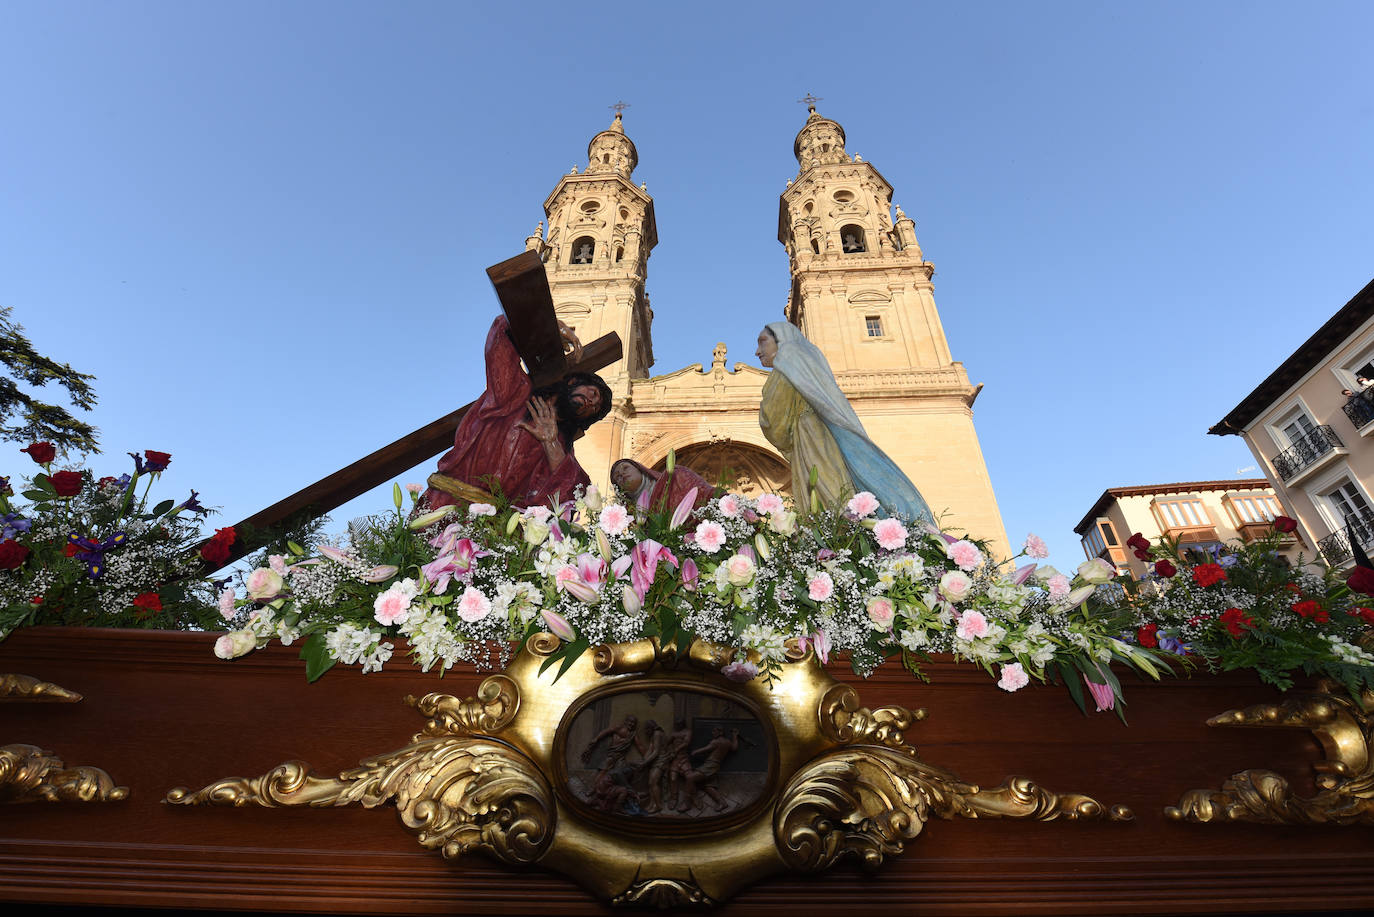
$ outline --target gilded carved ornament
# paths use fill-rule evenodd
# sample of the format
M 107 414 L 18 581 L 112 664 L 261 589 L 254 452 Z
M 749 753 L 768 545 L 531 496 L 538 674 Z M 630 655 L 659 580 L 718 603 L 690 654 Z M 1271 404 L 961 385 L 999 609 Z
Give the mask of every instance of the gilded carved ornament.
M 1165 807 L 1164 815 L 1171 820 L 1207 823 L 1240 821 L 1289 825 L 1374 825 L 1374 756 L 1371 752 L 1371 736 L 1374 732 L 1374 691 L 1366 689 L 1358 702 L 1341 689 L 1324 680 L 1315 692 L 1290 695 L 1279 701 L 1230 710 L 1209 719 L 1207 725 L 1257 728 L 1280 727 L 1308 729 L 1317 738 L 1327 758 L 1315 764 L 1317 793 L 1310 797 L 1298 796 L 1284 777 L 1268 769 L 1246 769 L 1225 780 L 1219 789 L 1196 789 L 1185 792 L 1176 806 Z
M 429 720 L 409 746 L 371 758 L 331 779 L 314 776 L 304 762 L 289 761 L 258 777 L 222 779 L 197 791 L 174 788 L 164 801 L 178 805 L 293 806 L 394 805 L 403 825 L 425 846 L 451 858 L 479 850 L 506 862 L 561 871 L 612 904 L 659 907 L 720 903 L 751 882 L 782 871 L 815 872 L 851 854 L 870 869 L 902 851 L 932 818 L 1125 819 L 1131 814 L 1078 794 L 1057 794 L 1019 776 L 987 790 L 921 760 L 903 734 L 925 715 L 896 706 L 864 708 L 853 688 L 836 682 L 793 641 L 782 674 L 770 688 L 759 679 L 738 683 L 723 678 L 721 667 L 738 661 L 733 650 L 698 640 L 685 648 L 651 639 L 603 646 L 581 656 L 558 678 L 556 665 L 540 670 L 562 644 L 546 633 L 531 639 L 505 672 L 485 679 L 471 699 L 435 694 L 406 701 Z
M 14 743 L 0 747 L 0 803 L 61 802 L 108 802 L 125 800 L 130 793 L 127 787 L 118 786 L 105 770 L 92 766 L 68 766 L 53 752 L 27 743 Z M 56 684 L 23 674 L 0 674 L 0 701 L 11 703 L 77 703 L 83 699 L 82 695 Z

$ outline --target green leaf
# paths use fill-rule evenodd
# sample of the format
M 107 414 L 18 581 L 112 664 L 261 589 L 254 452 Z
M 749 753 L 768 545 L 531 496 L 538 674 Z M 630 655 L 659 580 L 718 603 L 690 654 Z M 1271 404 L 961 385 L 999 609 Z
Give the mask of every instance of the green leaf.
M 579 637 L 565 647 L 566 655 L 555 678 L 555 682 L 562 677 L 575 661 L 590 647 L 590 643 L 583 637 Z
M 296 556 L 304 556 L 306 552 L 303 547 L 293 541 L 289 540 L 286 543 L 289 551 Z
M 1086 716 L 1087 712 L 1083 688 L 1079 681 L 1079 673 L 1076 668 L 1067 661 L 1059 660 L 1056 664 L 1060 674 L 1074 701 L 1082 713 Z
M 26 490 L 21 493 L 24 497 L 34 502 L 45 502 L 54 498 L 55 494 L 39 490 Z
M 315 682 L 336 663 L 334 658 L 329 654 L 324 634 L 318 632 L 313 634 L 306 640 L 298 656 L 306 662 L 306 675 L 308 682 Z
M 161 516 L 168 512 L 175 505 L 173 500 L 167 499 L 157 504 L 152 511 L 152 516 Z
M 55 490 L 47 474 L 40 473 L 33 478 L 33 484 L 43 491 L 55 495 Z

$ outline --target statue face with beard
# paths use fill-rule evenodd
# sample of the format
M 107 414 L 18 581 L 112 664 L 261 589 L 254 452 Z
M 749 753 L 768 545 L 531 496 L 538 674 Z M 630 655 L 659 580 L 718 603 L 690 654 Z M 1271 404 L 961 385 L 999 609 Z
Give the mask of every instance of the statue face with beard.
M 566 443 L 571 443 L 577 435 L 608 414 L 611 406 L 611 392 L 606 383 L 597 374 L 583 373 L 572 373 L 560 381 L 540 388 L 532 393 L 535 397 L 552 398 L 560 433 Z

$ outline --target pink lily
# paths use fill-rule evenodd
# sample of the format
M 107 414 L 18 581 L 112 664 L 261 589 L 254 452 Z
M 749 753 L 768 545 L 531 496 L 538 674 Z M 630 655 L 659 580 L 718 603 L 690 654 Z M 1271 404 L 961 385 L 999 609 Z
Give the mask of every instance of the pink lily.
M 541 610 L 540 615 L 550 632 L 565 642 L 572 642 L 575 638 L 575 632 L 567 619 L 557 613 L 550 610 Z
M 1115 703 L 1115 693 L 1110 685 L 1096 683 L 1090 680 L 1084 674 L 1084 681 L 1095 702 L 1097 712 L 1114 709 Z
M 928 523 L 923 523 L 923 527 L 926 532 L 932 535 L 940 537 L 948 544 L 952 544 L 961 539 L 954 536 L 948 535 L 933 525 Z
M 637 499 L 636 504 L 639 509 L 646 512 L 650 509 L 651 490 L 645 487 L 640 493 Z
M 698 581 L 700 576 L 698 567 L 691 558 L 687 558 L 682 561 L 680 569 L 680 576 L 683 587 L 688 591 L 695 592 L 697 588 Z
M 832 644 L 828 635 L 822 629 L 818 629 L 808 636 L 803 636 L 798 639 L 801 649 L 804 653 L 809 643 L 823 664 L 827 663 Z
M 316 549 L 325 557 L 338 563 L 345 564 L 355 563 L 356 559 L 353 556 L 342 550 L 326 544 L 319 544 Z
M 660 560 L 668 562 L 675 568 L 679 566 L 679 562 L 669 549 L 652 539 L 645 539 L 637 544 L 631 554 L 633 563 L 631 573 L 632 584 L 642 600 L 653 583 Z
M 556 518 L 550 521 L 550 534 L 552 541 L 556 543 L 564 541 L 564 538 L 559 522 Z
M 1019 586 L 1024 584 L 1036 570 L 1038 565 L 1035 562 L 1022 566 L 1016 569 L 1011 580 L 1013 584 Z
M 629 555 L 623 555 L 615 559 L 610 566 L 611 571 L 613 572 L 616 579 L 624 578 L 626 573 L 633 563 L 633 558 Z
M 670 521 L 670 530 L 678 528 L 686 519 L 692 510 L 698 491 L 698 487 L 693 487 L 687 492 L 674 511 Z
M 754 550 L 752 546 L 747 544 L 739 546 L 738 553 L 739 554 L 746 557 L 751 561 L 757 562 Z
M 364 580 L 369 583 L 380 583 L 390 579 L 396 575 L 399 568 L 394 565 L 379 565 L 371 568 L 364 576 Z
M 600 586 L 606 578 L 607 565 L 604 560 L 589 553 L 582 553 L 577 559 L 578 574 L 582 581 L 592 586 Z

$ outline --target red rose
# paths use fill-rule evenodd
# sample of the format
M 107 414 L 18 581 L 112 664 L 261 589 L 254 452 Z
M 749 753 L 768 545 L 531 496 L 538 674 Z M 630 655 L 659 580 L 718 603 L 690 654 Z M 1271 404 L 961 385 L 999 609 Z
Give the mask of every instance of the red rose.
M 1374 595 L 1374 569 L 1356 566 L 1348 574 L 1346 580 L 1347 584 L 1353 591 L 1368 595 Z
M 1225 610 L 1219 618 L 1234 639 L 1240 639 L 1245 634 L 1245 629 L 1253 626 L 1253 618 L 1238 608 L 1233 607 Z
M 83 481 L 81 473 L 70 471 L 62 471 L 52 474 L 49 479 L 57 496 L 68 497 L 77 495 L 82 489 Z
M 1362 607 L 1350 609 L 1349 613 L 1353 616 L 1361 618 L 1367 623 L 1374 624 L 1374 608 Z
M 71 557 L 78 553 L 81 549 L 75 543 L 68 542 L 64 547 L 64 557 Z
M 230 547 L 236 539 L 236 533 L 233 527 L 220 529 L 201 547 L 200 552 L 203 559 L 218 567 L 228 563 L 231 552 Z
M 0 544 L 0 569 L 16 569 L 23 564 L 31 552 L 29 548 L 14 541 L 7 541 Z
M 1274 519 L 1273 524 L 1274 529 L 1282 533 L 1291 533 L 1295 531 L 1297 527 L 1297 521 L 1289 517 L 1280 514 Z
M 1154 567 L 1155 573 L 1160 576 L 1166 578 L 1172 578 L 1177 572 L 1175 565 L 1165 558 L 1155 562 Z
M 155 592 L 144 592 L 133 599 L 132 604 L 136 610 L 136 615 L 139 619 L 143 619 L 154 613 L 162 610 L 162 605 L 159 594 Z
M 1158 647 L 1158 640 L 1156 635 L 1159 628 L 1157 623 L 1152 623 L 1138 629 L 1136 633 L 1137 641 L 1140 646 L 1147 648 L 1154 648 Z
M 1148 560 L 1149 556 L 1149 552 L 1145 550 L 1137 549 L 1133 551 L 1136 558 L 1143 561 Z
M 161 472 L 169 465 L 171 458 L 170 454 L 153 450 L 145 450 L 146 470 L 151 473 Z
M 1126 540 L 1126 545 L 1138 551 L 1148 551 L 1151 545 L 1149 540 L 1144 537 L 1141 533 L 1135 533 Z
M 54 460 L 56 453 L 54 445 L 49 442 L 37 442 L 32 444 L 19 451 L 29 453 L 34 462 L 41 465 L 50 463 Z
M 1193 579 L 1196 584 L 1204 588 L 1227 579 L 1226 574 L 1222 567 L 1214 563 L 1208 563 L 1196 566 L 1193 570 Z

